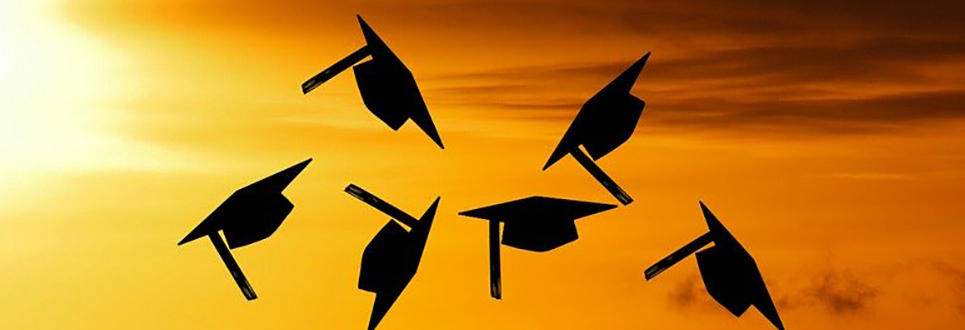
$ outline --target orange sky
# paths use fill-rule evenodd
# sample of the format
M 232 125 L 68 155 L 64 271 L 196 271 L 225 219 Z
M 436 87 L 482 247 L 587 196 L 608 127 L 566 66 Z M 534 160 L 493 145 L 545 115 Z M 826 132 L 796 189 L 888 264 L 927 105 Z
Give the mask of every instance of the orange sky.
M 711 300 L 700 283 L 695 260 L 688 259 L 650 282 L 643 279 L 643 269 L 706 230 L 696 201 L 703 200 L 756 258 L 788 329 L 870 329 L 949 328 L 965 323 L 965 264 L 960 259 L 965 220 L 959 211 L 965 184 L 965 22 L 952 1 L 816 2 L 788 6 L 768 1 L 679 1 L 672 3 L 525 0 L 516 2 L 412 1 L 306 1 L 142 0 L 0 1 L 0 248 L 0 327 L 7 329 L 363 329 L 375 295 L 356 289 L 361 251 L 388 218 L 341 191 L 352 182 L 418 215 L 439 195 L 443 199 L 418 273 L 379 329 L 773 329 L 755 310 L 738 319 Z M 578 221 L 580 240 L 545 254 L 503 248 L 503 301 L 488 298 L 487 223 L 457 216 L 456 212 L 535 194 L 616 204 L 616 201 L 569 157 L 543 173 L 540 169 L 583 102 L 647 50 L 654 52 L 633 93 L 648 102 L 633 139 L 598 163 L 636 199 L 633 204 Z M 354 15 L 360 13 L 413 71 L 447 148 L 442 152 L 410 122 L 394 133 L 365 110 L 350 73 L 343 74 L 304 97 L 299 84 L 364 43 Z M 311 156 L 316 159 L 285 192 L 297 206 L 272 238 L 234 252 L 260 298 L 246 303 L 209 243 L 175 244 L 234 190 Z

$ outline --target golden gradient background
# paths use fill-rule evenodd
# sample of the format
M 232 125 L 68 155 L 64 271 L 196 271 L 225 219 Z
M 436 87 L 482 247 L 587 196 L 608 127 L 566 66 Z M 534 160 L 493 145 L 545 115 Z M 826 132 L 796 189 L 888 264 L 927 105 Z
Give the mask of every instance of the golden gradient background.
M 810 1 L 799 5 L 750 0 L 719 2 L 688 0 L 666 4 L 635 1 L 383 1 L 76 0 L 42 1 L 0 0 L 0 329 L 364 329 L 374 296 L 356 288 L 361 250 L 388 218 L 341 191 L 352 182 L 418 215 L 439 195 L 443 199 L 419 272 L 379 329 L 772 329 L 754 309 L 737 320 L 707 297 L 692 258 L 648 283 L 642 270 L 706 230 L 696 202 L 703 199 L 756 258 L 788 329 L 936 329 L 965 325 L 965 218 L 961 215 L 965 186 L 965 22 L 959 1 Z M 654 52 L 633 93 L 649 103 L 632 140 L 599 162 L 637 202 L 578 222 L 581 240 L 545 254 L 503 248 L 504 301 L 488 298 L 487 223 L 457 216 L 458 211 L 535 194 L 616 203 L 571 157 L 542 173 L 542 165 L 584 101 L 646 51 Z M 364 108 L 349 72 L 303 97 L 299 83 L 364 44 L 354 17 L 361 13 L 414 72 L 448 149 L 440 151 L 411 122 L 394 134 Z M 297 207 L 272 238 L 234 253 L 261 298 L 246 303 L 209 243 L 174 244 L 234 190 L 308 157 L 316 159 L 285 193 Z

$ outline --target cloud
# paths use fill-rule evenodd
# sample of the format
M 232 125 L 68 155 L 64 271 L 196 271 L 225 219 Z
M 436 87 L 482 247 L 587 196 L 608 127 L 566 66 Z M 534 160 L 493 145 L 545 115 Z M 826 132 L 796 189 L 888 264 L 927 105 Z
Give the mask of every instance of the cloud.
M 718 97 L 703 98 L 693 103 L 669 104 L 664 113 L 654 115 L 657 125 L 674 126 L 687 126 L 712 130 L 724 130 L 798 136 L 808 133 L 845 134 L 880 132 L 898 129 L 910 129 L 916 124 L 949 120 L 960 120 L 965 118 L 965 90 L 939 92 L 905 93 L 856 99 L 842 98 L 752 100 L 744 101 Z
M 805 276 L 811 276 L 795 286 L 790 283 L 768 281 L 770 291 L 779 311 L 784 312 L 805 308 L 811 309 L 816 308 L 823 310 L 833 317 L 854 316 L 871 311 L 875 301 L 880 297 L 882 293 L 878 286 L 861 277 L 854 276 L 848 271 L 828 269 L 824 269 Z M 704 310 L 714 310 L 719 309 L 718 305 L 708 294 L 698 273 L 694 272 L 688 274 L 673 285 L 666 295 L 667 302 L 671 307 L 681 310 L 699 309 Z
M 833 178 L 849 180 L 876 181 L 907 181 L 916 179 L 916 177 L 912 175 L 891 173 L 869 172 L 858 172 L 854 173 L 836 173 L 828 175 Z
M 956 125 L 965 121 L 965 23 L 958 17 L 960 1 L 811 1 L 802 3 L 749 0 L 730 1 L 688 0 L 671 3 L 631 1 L 494 1 L 425 0 L 405 3 L 376 0 L 334 4 L 303 0 L 248 2 L 217 0 L 161 2 L 141 6 L 121 5 L 112 0 L 89 0 L 70 3 L 65 11 L 82 24 L 97 27 L 127 45 L 158 37 L 156 31 L 166 31 L 180 40 L 197 40 L 198 49 L 227 42 L 224 31 L 246 36 L 244 45 L 252 44 L 251 35 L 271 38 L 272 52 L 291 52 L 286 61 L 305 61 L 306 40 L 326 40 L 326 50 L 355 47 L 359 39 L 351 15 L 363 12 L 403 53 L 415 71 L 430 105 L 480 109 L 479 113 L 537 121 L 570 121 L 584 101 L 649 49 L 654 52 L 634 92 L 649 103 L 639 125 L 654 133 L 799 139 L 889 133 L 937 123 Z M 150 28 L 152 34 L 139 34 L 135 27 Z M 440 58 L 449 64 L 424 64 Z
M 811 299 L 821 306 L 827 309 L 830 313 L 838 315 L 849 315 L 868 310 L 870 305 L 879 294 L 879 290 L 862 281 L 857 278 L 838 272 L 827 272 L 818 276 L 809 288 L 802 292 L 803 299 Z
M 939 122 L 958 123 L 965 119 L 965 80 L 956 77 L 965 67 L 965 37 L 950 31 L 965 31 L 965 24 L 943 22 L 948 15 L 941 2 L 925 5 L 891 2 L 862 6 L 819 1 L 814 8 L 749 1 L 728 3 L 726 12 L 719 10 L 722 4 L 698 2 L 705 6 L 658 7 L 621 2 L 609 9 L 571 4 L 571 11 L 561 10 L 557 15 L 574 15 L 581 7 L 583 17 L 594 17 L 602 28 L 618 21 L 643 40 L 655 35 L 664 39 L 685 38 L 668 49 L 656 49 L 634 92 L 649 103 L 641 127 L 675 134 L 708 133 L 794 137 L 886 133 Z M 558 64 L 558 58 L 547 58 L 549 63 L 461 73 L 434 78 L 470 87 L 450 87 L 439 91 L 444 103 L 464 106 L 479 105 L 516 113 L 522 118 L 569 121 L 583 102 L 635 59 L 622 50 L 612 57 L 627 57 L 604 62 Z M 685 40 L 711 38 L 724 44 L 703 45 Z M 928 22 L 920 17 L 934 17 L 941 22 Z M 908 17 L 911 12 L 921 16 Z
M 562 2 L 549 0 L 478 1 L 460 0 L 383 1 L 375 0 L 329 3 L 307 0 L 249 1 L 204 0 L 200 1 L 169 1 L 153 5 L 155 9 L 171 8 L 187 14 L 220 17 L 223 24 L 247 28 L 274 28 L 309 31 L 308 27 L 319 20 L 350 9 L 365 14 L 396 14 L 394 19 L 407 25 L 437 25 L 452 26 L 479 25 L 494 29 L 500 28 L 499 24 L 541 26 L 550 29 L 563 28 L 567 31 L 588 30 L 589 34 L 603 32 L 607 29 L 619 31 L 676 36 L 688 34 L 743 36 L 752 35 L 773 36 L 855 31 L 897 33 L 912 35 L 963 32 L 965 27 L 955 9 L 961 2 L 947 0 L 901 1 L 845 1 L 820 0 L 804 3 L 751 0 L 728 1 L 690 0 L 668 3 L 619 0 L 605 2 L 582 0 Z M 110 0 L 95 0 L 84 4 L 117 6 L 118 2 Z M 254 26 L 247 24 L 257 20 L 269 22 L 268 26 Z
M 700 277 L 695 273 L 689 273 L 680 281 L 673 285 L 672 289 L 667 295 L 667 299 L 671 306 L 680 309 L 685 309 L 693 307 L 697 305 L 710 305 L 714 302 L 707 298 L 708 296 L 703 288 Z
M 958 267 L 942 262 L 933 262 L 932 265 L 937 271 L 951 279 L 953 284 L 952 292 L 956 301 L 959 313 L 965 315 L 965 271 Z
M 713 56 L 703 59 L 670 60 L 664 63 L 654 62 L 644 73 L 634 93 L 649 103 L 641 124 L 653 130 L 680 132 L 721 132 L 736 134 L 788 135 L 792 136 L 886 132 L 928 122 L 959 121 L 965 119 L 965 89 L 930 90 L 918 91 L 911 87 L 899 87 L 896 91 L 869 93 L 834 90 L 833 86 L 821 87 L 821 83 L 828 84 L 855 85 L 893 82 L 897 84 L 923 84 L 931 79 L 910 70 L 885 68 L 888 64 L 881 64 L 874 68 L 862 68 L 857 58 L 850 63 L 794 66 L 792 52 L 772 51 L 770 58 L 759 54 L 757 59 L 736 60 L 742 56 Z M 441 96 L 434 101 L 444 105 L 478 106 L 510 111 L 531 119 L 533 110 L 546 112 L 540 119 L 571 120 L 584 101 L 620 71 L 625 62 L 578 66 L 518 68 L 442 78 L 454 81 L 467 81 L 467 87 L 448 87 L 431 92 Z

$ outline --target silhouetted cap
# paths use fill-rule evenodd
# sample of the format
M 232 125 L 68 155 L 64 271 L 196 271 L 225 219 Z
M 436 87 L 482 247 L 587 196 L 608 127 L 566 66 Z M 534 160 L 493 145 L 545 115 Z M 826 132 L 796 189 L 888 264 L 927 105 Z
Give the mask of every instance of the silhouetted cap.
M 629 139 L 634 130 L 645 105 L 644 101 L 634 96 L 629 94 L 646 62 L 650 55 L 649 51 L 620 75 L 585 103 L 543 168 L 545 170 L 571 151 L 582 145 L 594 160 L 601 158 L 621 145 Z
M 490 282 L 491 296 L 496 299 L 501 299 L 501 267 L 499 245 L 503 244 L 525 250 L 540 252 L 548 251 L 578 239 L 575 220 L 616 207 L 615 205 L 603 204 L 538 196 L 523 199 L 458 213 L 464 216 L 490 220 L 489 244 L 490 254 Z M 500 243 L 499 222 L 505 223 L 504 235 Z
M 575 220 L 617 207 L 613 205 L 537 196 L 527 198 L 480 208 L 459 213 L 460 215 L 505 223 L 502 240 L 502 244 L 525 250 L 543 252 L 551 250 L 578 239 Z
M 264 239 L 273 234 L 295 206 L 281 193 L 309 163 L 311 159 L 305 161 L 238 190 L 233 194 L 177 244 L 180 245 L 207 236 L 211 241 L 234 279 L 244 295 L 249 300 L 257 299 L 257 296 L 232 255 L 230 249 L 245 246 Z M 226 245 L 218 231 L 223 231 L 227 241 Z
M 416 273 L 420 262 L 440 199 L 438 197 L 418 220 L 392 206 L 355 185 L 351 185 L 345 189 L 351 195 L 390 215 L 398 221 L 388 221 L 366 247 L 363 253 L 358 287 L 363 290 L 376 293 L 376 298 L 371 315 L 368 330 L 375 329 Z M 411 227 L 408 231 L 399 222 Z
M 230 249 L 240 247 L 259 241 L 268 237 L 277 229 L 293 208 L 293 204 L 281 193 L 312 160 L 311 158 L 241 189 L 234 193 L 183 239 L 177 245 L 183 244 L 205 236 L 212 232 L 223 230 Z
M 394 130 L 398 130 L 408 119 L 412 119 L 440 148 L 444 148 L 443 143 L 429 113 L 428 109 L 412 74 L 404 64 L 389 48 L 386 44 L 361 17 L 357 16 L 367 45 L 302 84 L 303 93 L 307 93 L 349 67 L 353 66 L 357 83 L 365 106 L 382 121 Z M 355 66 L 370 55 L 373 59 Z
M 785 330 L 755 261 L 702 202 L 700 204 L 716 245 L 696 253 L 699 269 L 709 294 L 735 316 L 741 316 L 752 304 L 778 329 Z
M 744 248 L 701 201 L 700 205 L 710 231 L 648 269 L 645 273 L 648 280 L 654 277 L 688 255 L 711 243 L 712 247 L 696 252 L 698 266 L 707 291 L 714 299 L 734 315 L 739 317 L 753 304 L 777 329 L 784 330 L 784 327 L 766 287 L 765 283 L 755 261 Z

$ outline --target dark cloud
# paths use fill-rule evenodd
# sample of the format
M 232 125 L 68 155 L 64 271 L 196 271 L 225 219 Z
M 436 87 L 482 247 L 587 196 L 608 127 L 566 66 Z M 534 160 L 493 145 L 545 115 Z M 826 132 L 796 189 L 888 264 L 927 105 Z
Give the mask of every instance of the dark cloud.
M 919 84 L 933 82 L 915 65 L 931 63 L 935 61 L 953 61 L 965 58 L 965 42 L 953 42 L 946 40 L 938 40 L 880 37 L 855 42 L 846 45 L 772 46 L 763 45 L 730 50 L 697 52 L 681 58 L 661 59 L 657 56 L 649 69 L 649 77 L 654 77 L 658 82 L 715 81 L 745 82 L 752 86 L 764 86 L 772 84 L 792 85 L 837 82 L 862 83 L 866 84 L 887 82 L 898 84 Z
M 802 281 L 800 286 L 790 287 L 782 283 L 768 282 L 771 293 L 779 310 L 785 312 L 802 308 L 817 308 L 822 309 L 833 316 L 851 316 L 871 311 L 874 301 L 879 297 L 881 292 L 877 287 L 846 271 L 826 269 L 815 273 L 809 274 L 810 278 Z M 715 309 L 719 308 L 706 291 L 698 273 L 690 273 L 674 284 L 666 296 L 667 301 L 671 307 L 684 310 L 689 309 Z
M 725 98 L 707 98 L 695 99 L 690 103 L 668 104 L 662 107 L 660 113 L 651 113 L 650 124 L 672 128 L 682 126 L 713 131 L 731 131 L 797 135 L 804 133 L 852 134 L 916 128 L 924 123 L 947 120 L 959 120 L 965 117 L 965 89 L 952 91 L 898 94 L 859 99 L 834 98 L 810 100 L 754 100 L 744 101 Z
M 488 111 L 489 116 L 545 121 L 570 121 L 582 103 L 646 50 L 655 51 L 634 93 L 649 103 L 640 125 L 651 131 L 679 134 L 729 134 L 734 136 L 823 137 L 845 134 L 873 134 L 943 123 L 957 124 L 965 120 L 965 20 L 961 19 L 962 3 L 955 1 L 843 1 L 821 0 L 804 2 L 684 0 L 670 3 L 627 0 L 604 1 L 460 1 L 452 0 L 325 2 L 302 0 L 152 2 L 150 6 L 132 6 L 109 0 L 72 1 L 67 10 L 87 22 L 105 22 L 101 14 L 154 28 L 178 30 L 178 36 L 204 36 L 206 31 L 239 31 L 278 39 L 325 40 L 324 33 L 340 35 L 355 13 L 370 15 L 402 45 L 427 49 L 460 50 L 454 56 L 476 56 L 461 63 L 485 61 L 485 65 L 453 65 L 430 74 L 418 73 L 430 105 L 470 107 Z M 521 45 L 530 57 L 514 58 Z M 613 39 L 612 47 L 592 42 Z M 545 63 L 534 64 L 533 57 L 545 57 Z M 484 56 L 473 52 L 476 48 L 489 50 Z M 294 53 L 305 45 L 291 45 Z
M 957 122 L 965 119 L 965 83 L 954 73 L 965 67 L 965 33 L 965 24 L 949 13 L 958 3 L 943 1 L 916 3 L 893 1 L 863 3 L 819 1 L 805 5 L 756 1 L 721 2 L 695 1 L 674 5 L 658 5 L 619 1 L 604 7 L 580 2 L 540 9 L 537 2 L 506 4 L 508 8 L 531 9 L 537 17 L 541 12 L 558 20 L 589 21 L 598 28 L 617 27 L 646 38 L 655 36 L 678 45 L 668 53 L 655 52 L 635 92 L 649 102 L 649 110 L 640 124 L 654 131 L 730 133 L 734 134 L 810 136 L 888 132 L 941 122 Z M 633 58 L 601 63 L 543 65 L 461 73 L 436 79 L 475 83 L 471 88 L 447 88 L 443 102 L 468 106 L 472 104 L 508 110 L 522 118 L 569 120 L 588 97 L 624 68 Z M 707 38 L 724 44 L 710 47 L 690 41 Z M 466 5 L 474 11 L 486 11 L 479 5 Z M 500 84 L 510 84 L 512 88 L 498 89 Z
M 871 133 L 913 127 L 917 124 L 965 119 L 965 86 L 937 82 L 940 78 L 922 72 L 917 64 L 965 59 L 965 44 L 937 41 L 882 38 L 853 45 L 848 48 L 826 47 L 799 47 L 753 48 L 711 52 L 680 58 L 660 59 L 658 55 L 649 63 L 634 93 L 648 101 L 648 111 L 641 124 L 653 130 L 676 131 L 695 129 L 737 133 L 782 134 L 840 134 Z M 537 110 L 549 112 L 537 118 L 569 120 L 586 99 L 624 68 L 629 61 L 599 64 L 553 65 L 493 70 L 431 78 L 465 84 L 470 87 L 448 87 L 437 92 L 441 104 L 476 105 L 511 110 L 523 117 L 533 117 L 530 111 Z
M 672 289 L 667 295 L 668 301 L 672 307 L 683 309 L 691 308 L 697 305 L 709 305 L 712 303 L 702 285 L 700 277 L 695 273 L 690 273 L 682 280 L 673 285 Z
M 775 85 L 800 86 L 808 84 L 837 82 L 860 83 L 927 84 L 935 81 L 914 65 L 946 61 L 965 60 L 965 42 L 956 43 L 940 40 L 920 40 L 904 38 L 880 38 L 872 40 L 866 40 L 845 46 L 761 46 L 728 50 L 698 51 L 669 58 L 660 53 L 654 54 L 643 74 L 641 83 L 654 86 L 670 83 L 691 83 L 709 88 L 728 89 L 771 86 Z M 428 78 L 462 81 L 468 80 L 498 82 L 511 91 L 542 83 L 543 85 L 584 83 L 611 79 L 635 59 L 634 54 L 619 54 L 622 60 L 600 63 L 514 67 L 498 70 L 463 72 L 445 76 Z M 494 86 L 473 86 L 472 89 L 498 88 Z
M 932 264 L 934 268 L 951 279 L 954 285 L 951 291 L 956 301 L 959 313 L 965 315 L 965 270 L 955 266 L 942 262 L 933 262 Z
M 829 272 L 818 276 L 808 289 L 803 292 L 803 299 L 811 299 L 831 313 L 838 315 L 848 315 L 853 314 L 867 310 L 874 300 L 879 294 L 879 290 L 863 282 L 857 278 L 845 274 L 834 272 Z
M 81 15 L 110 15 L 127 16 L 143 23 L 154 22 L 158 28 L 194 28 L 200 25 L 216 25 L 224 28 L 272 31 L 279 36 L 295 34 L 316 34 L 333 21 L 352 20 L 343 16 L 357 13 L 390 20 L 395 28 L 428 27 L 436 33 L 455 34 L 454 29 L 503 36 L 507 39 L 553 38 L 570 37 L 578 43 L 581 35 L 620 35 L 667 41 L 682 48 L 710 40 L 726 42 L 715 49 L 746 48 L 759 46 L 822 45 L 832 46 L 857 40 L 882 37 L 941 40 L 960 43 L 965 37 L 965 24 L 960 16 L 962 4 L 957 1 L 934 0 L 916 1 L 843 1 L 822 0 L 803 2 L 781 2 L 750 0 L 728 1 L 686 0 L 669 3 L 628 0 L 593 1 L 516 0 L 478 1 L 467 0 L 367 1 L 324 2 L 308 0 L 245 1 L 209 0 L 187 1 L 142 1 L 137 5 L 115 0 L 83 0 L 71 2 L 66 11 Z

